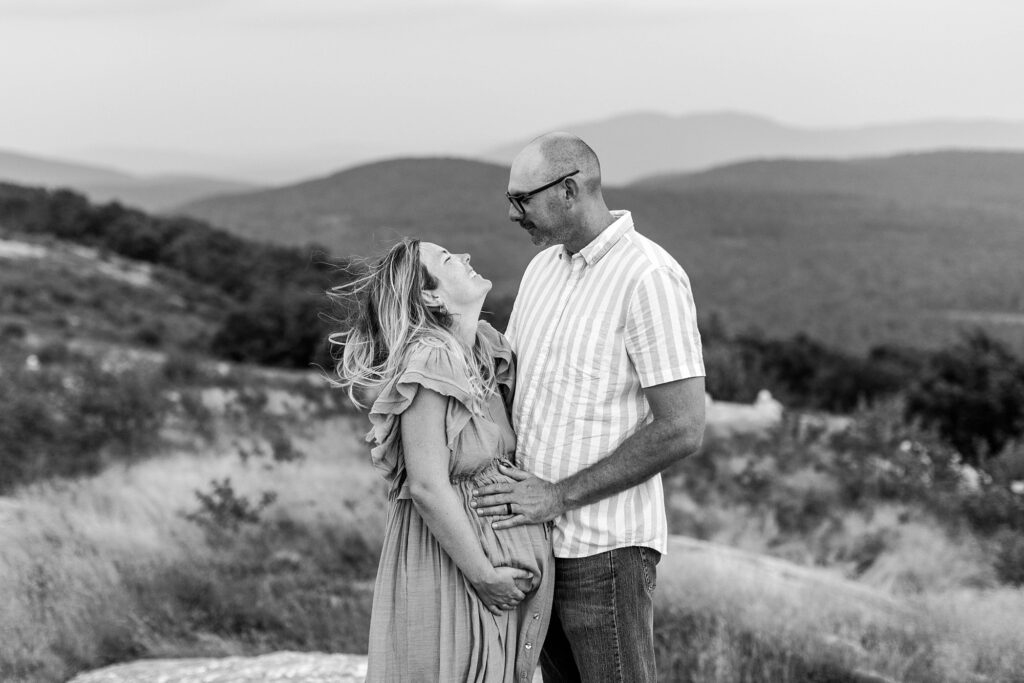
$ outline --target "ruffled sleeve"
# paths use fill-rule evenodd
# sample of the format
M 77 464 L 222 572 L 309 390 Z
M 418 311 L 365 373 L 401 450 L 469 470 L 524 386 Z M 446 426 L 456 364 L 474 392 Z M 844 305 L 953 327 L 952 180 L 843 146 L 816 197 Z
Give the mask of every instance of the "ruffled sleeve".
M 392 494 L 399 493 L 404 483 L 404 458 L 402 454 L 399 417 L 410 405 L 421 387 L 425 387 L 449 398 L 445 419 L 446 438 L 449 449 L 454 448 L 458 436 L 471 419 L 472 392 L 469 382 L 469 373 L 464 359 L 442 344 L 423 341 L 410 351 L 405 369 L 399 377 L 385 385 L 370 410 L 369 417 L 372 427 L 366 437 L 367 441 L 375 444 L 371 451 L 372 462 L 392 485 Z
M 489 323 L 485 321 L 479 321 L 477 331 L 478 339 L 489 346 L 489 351 L 495 359 L 495 378 L 508 408 L 510 408 L 515 389 L 515 358 L 510 344 L 505 336 L 499 332 Z

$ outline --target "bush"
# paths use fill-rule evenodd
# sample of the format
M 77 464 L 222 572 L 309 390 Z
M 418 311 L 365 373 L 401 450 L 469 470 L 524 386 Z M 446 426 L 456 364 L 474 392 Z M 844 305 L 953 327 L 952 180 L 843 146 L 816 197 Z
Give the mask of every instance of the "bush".
M 162 367 L 162 375 L 168 381 L 174 384 L 193 384 L 202 379 L 203 374 L 199 359 L 194 355 L 181 352 L 172 352 L 167 355 Z
M 229 314 L 211 342 L 213 352 L 232 361 L 300 368 L 306 368 L 315 359 L 324 355 L 328 330 L 326 324 L 320 317 L 320 302 L 287 290 L 279 293 L 265 291 L 252 301 Z
M 984 533 L 992 533 L 1005 529 L 1024 533 L 1024 496 L 1017 495 L 1006 487 L 991 485 L 966 495 L 961 502 L 961 510 L 964 515 L 976 529 Z
M 19 341 L 23 340 L 27 335 L 27 330 L 25 326 L 20 323 L 14 322 L 5 322 L 0 328 L 0 339 L 14 340 Z
M 919 425 L 905 422 L 903 402 L 896 399 L 859 410 L 849 427 L 831 437 L 829 447 L 834 453 L 832 460 L 836 475 L 843 488 L 844 499 L 851 504 L 866 500 L 918 501 L 939 503 L 943 495 L 955 493 L 959 484 L 961 460 L 959 454 L 932 431 Z
M 1024 586 L 1024 533 L 1007 529 L 998 533 L 995 540 L 998 548 L 996 553 L 995 568 L 1000 581 L 1016 586 Z
M 74 356 L 63 346 L 52 346 L 36 355 L 37 364 L 28 365 L 21 357 L 15 356 L 0 385 L 0 491 L 7 491 L 17 485 L 49 477 L 66 477 L 97 473 L 109 459 L 134 460 L 155 440 L 167 406 L 160 390 L 160 382 L 150 373 L 132 371 L 116 374 L 103 371 L 94 361 Z
M 276 500 L 277 494 L 271 491 L 264 491 L 257 502 L 252 502 L 248 497 L 237 495 L 228 477 L 221 480 L 214 479 L 210 483 L 210 492 L 196 490 L 194 493 L 199 502 L 199 508 L 195 511 L 185 514 L 185 518 L 199 525 L 210 535 L 219 540 L 236 536 L 243 526 L 260 524 L 262 512 Z
M 936 427 L 941 435 L 956 447 L 970 464 L 983 465 L 984 453 L 998 453 L 1011 441 L 1024 435 L 1024 364 L 1003 345 L 978 330 L 953 347 L 937 352 L 931 357 L 921 377 L 907 390 L 907 413 Z

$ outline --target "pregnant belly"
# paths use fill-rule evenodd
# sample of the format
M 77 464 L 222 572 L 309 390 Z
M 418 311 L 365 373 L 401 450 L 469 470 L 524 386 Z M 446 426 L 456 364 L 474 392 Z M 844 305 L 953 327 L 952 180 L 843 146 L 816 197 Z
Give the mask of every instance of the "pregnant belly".
M 486 467 L 469 475 L 456 477 L 452 482 L 459 494 L 465 511 L 488 558 L 494 566 L 510 566 L 528 570 L 535 574 L 534 586 L 538 583 L 541 576 L 553 567 L 553 560 L 549 524 L 533 524 L 498 530 L 493 529 L 492 523 L 505 517 L 479 516 L 470 505 L 473 489 L 487 484 L 498 483 L 509 483 L 514 481 L 497 471 L 495 461 Z

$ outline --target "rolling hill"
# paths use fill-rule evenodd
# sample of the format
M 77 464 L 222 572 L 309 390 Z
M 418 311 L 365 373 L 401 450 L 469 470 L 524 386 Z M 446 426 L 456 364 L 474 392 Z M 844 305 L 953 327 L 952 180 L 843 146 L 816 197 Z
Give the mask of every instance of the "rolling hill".
M 632 184 L 636 188 L 674 190 L 695 190 L 708 189 L 721 191 L 754 192 L 762 191 L 801 194 L 821 193 L 843 195 L 859 195 L 912 203 L 960 206 L 966 208 L 1002 209 L 1024 213 L 1024 152 L 942 151 L 841 161 L 796 159 L 759 160 L 727 165 L 701 172 L 664 174 L 642 179 Z
M 987 121 L 930 121 L 843 128 L 813 128 L 785 125 L 763 117 L 738 113 L 715 113 L 674 116 L 652 113 L 636 113 L 614 117 L 603 121 L 577 122 L 553 128 L 573 132 L 587 141 L 601 156 L 606 182 L 614 184 L 630 182 L 646 176 L 662 173 L 699 170 L 730 163 L 761 158 L 791 158 L 858 157 L 937 149 L 981 149 L 1024 150 L 1024 123 Z M 522 139 L 485 151 L 480 158 L 507 165 L 529 139 Z
M 644 187 L 608 188 L 609 206 L 632 209 L 639 230 L 665 246 L 690 273 L 700 311 L 717 314 L 731 331 L 756 327 L 774 336 L 805 332 L 830 344 L 858 352 L 885 341 L 934 347 L 956 335 L 966 310 L 973 313 L 970 320 L 1024 348 L 1024 271 L 1019 265 L 1024 249 L 1024 212 L 956 204 L 955 192 L 943 203 L 925 201 L 924 195 L 895 202 L 888 196 L 854 195 L 814 189 L 803 192 L 706 187 L 667 190 Z M 213 198 L 184 206 L 182 211 L 248 237 L 292 244 L 320 243 L 337 256 L 372 254 L 402 235 L 414 235 L 473 255 L 476 270 L 495 281 L 495 295 L 514 293 L 523 269 L 536 251 L 519 227 L 507 220 L 506 167 L 459 159 L 400 159 L 354 168 L 324 178 L 274 190 Z M 929 173 L 905 171 L 904 182 L 925 182 Z
M 26 186 L 67 187 L 85 193 L 93 202 L 115 201 L 152 211 L 158 211 L 206 196 L 257 189 L 256 185 L 224 179 L 187 175 L 165 175 L 139 176 L 104 167 L 33 156 L 0 150 L 0 180 Z

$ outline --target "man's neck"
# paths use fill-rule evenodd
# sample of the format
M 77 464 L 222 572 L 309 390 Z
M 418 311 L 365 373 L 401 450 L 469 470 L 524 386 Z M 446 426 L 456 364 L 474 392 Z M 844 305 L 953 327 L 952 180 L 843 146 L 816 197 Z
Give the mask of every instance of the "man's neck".
M 568 253 L 573 255 L 579 252 L 594 240 L 606 229 L 616 221 L 617 217 L 611 214 L 605 207 L 602 211 L 595 211 L 593 215 L 587 215 L 580 228 L 577 232 L 578 237 L 568 242 L 563 245 Z

